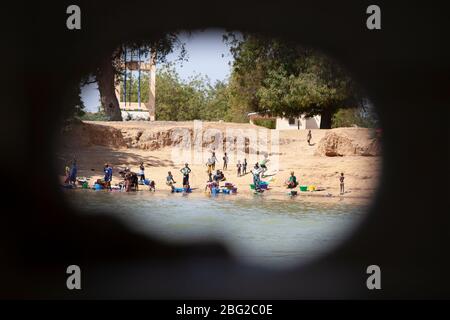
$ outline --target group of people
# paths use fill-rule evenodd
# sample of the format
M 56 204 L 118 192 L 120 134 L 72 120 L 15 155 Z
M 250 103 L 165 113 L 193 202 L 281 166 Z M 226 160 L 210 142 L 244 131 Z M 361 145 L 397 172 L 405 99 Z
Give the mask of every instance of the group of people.
M 76 184 L 77 174 L 77 167 L 76 160 L 73 160 L 71 164 L 66 164 L 65 169 L 65 181 L 64 183 L 68 185 L 74 185 Z
M 120 189 L 128 192 L 134 190 L 138 191 L 139 185 L 139 181 L 144 181 L 145 177 L 142 169 L 139 174 L 132 172 L 127 166 L 125 169 L 118 171 L 123 180 L 117 185 Z M 104 179 L 99 179 L 95 182 L 103 187 L 103 188 L 111 190 L 112 188 L 111 184 L 113 176 L 113 168 L 106 162 L 103 169 L 104 175 Z M 143 163 L 141 163 L 141 168 L 143 167 Z M 139 175 L 140 177 L 141 180 L 139 180 Z
M 180 171 L 182 175 L 182 181 L 183 189 L 186 191 L 190 191 L 190 186 L 189 177 L 192 170 L 186 162 L 184 167 L 180 169 Z M 171 171 L 168 171 L 168 173 L 166 179 L 166 185 L 170 187 L 172 192 L 176 191 L 175 190 L 175 186 L 176 182 Z
M 215 171 L 216 163 L 218 163 L 219 162 L 214 151 L 212 154 L 210 158 L 208 158 L 206 165 L 208 174 L 213 173 L 211 172 Z M 229 158 L 226 152 L 225 151 L 223 158 L 223 169 L 221 170 L 227 170 L 229 161 Z
M 293 170 L 292 172 L 291 170 L 290 177 L 286 180 L 285 185 L 288 189 L 292 189 L 296 188 L 299 184 L 296 177 Z M 342 171 L 339 177 L 340 187 L 340 194 L 342 195 L 345 193 L 344 180 L 345 179 L 344 174 Z
M 241 161 L 239 159 L 236 166 L 237 168 L 237 176 L 239 177 L 247 174 L 247 160 L 245 157 L 243 163 L 239 162 Z
M 132 172 L 127 166 L 124 170 L 118 171 L 123 179 L 119 184 L 120 189 L 128 192 L 133 190 L 137 191 L 140 184 L 145 184 L 149 186 L 149 190 L 156 191 L 155 180 L 147 180 L 145 177 L 145 166 L 141 161 L 138 173 Z M 205 191 L 214 187 L 219 187 L 220 182 L 227 181 L 222 170 L 215 170 L 215 165 L 218 161 L 214 151 L 208 160 L 207 167 L 208 180 L 206 184 Z M 267 163 L 270 161 L 266 153 L 264 159 L 256 163 L 251 171 L 253 178 L 253 183 L 256 192 L 260 192 L 264 191 L 262 187 L 262 178 L 265 178 L 264 174 L 267 170 Z M 65 184 L 71 185 L 75 185 L 77 180 L 77 174 L 78 170 L 76 160 L 73 160 L 70 165 L 65 165 Z M 103 169 L 104 173 L 104 179 L 98 179 L 96 183 L 101 185 L 106 189 L 112 189 L 111 184 L 113 176 L 113 168 L 106 162 Z M 182 175 L 182 184 L 185 191 L 191 191 L 189 178 L 192 171 L 187 162 L 184 167 L 179 170 Z M 291 189 L 296 188 L 299 184 L 293 170 L 285 183 L 286 188 Z M 237 161 L 237 177 L 247 174 L 247 158 L 243 162 Z M 171 172 L 169 170 L 166 179 L 166 183 L 174 192 L 176 182 Z M 339 176 L 340 186 L 340 194 L 345 194 L 344 185 L 344 172 Z M 223 157 L 224 163 L 223 170 L 227 170 L 228 158 L 226 152 Z
M 213 151 L 211 155 L 208 159 L 206 164 L 207 168 L 207 173 L 210 181 L 213 174 L 213 173 L 216 169 L 216 163 L 218 163 L 219 162 L 216 155 L 214 151 Z M 239 159 L 236 165 L 237 171 L 237 176 L 239 177 L 243 175 L 247 174 L 247 160 L 248 159 L 244 158 L 243 163 Z M 226 152 L 225 152 L 223 158 L 222 156 L 223 162 L 223 167 L 221 172 L 227 170 L 229 162 L 229 158 Z

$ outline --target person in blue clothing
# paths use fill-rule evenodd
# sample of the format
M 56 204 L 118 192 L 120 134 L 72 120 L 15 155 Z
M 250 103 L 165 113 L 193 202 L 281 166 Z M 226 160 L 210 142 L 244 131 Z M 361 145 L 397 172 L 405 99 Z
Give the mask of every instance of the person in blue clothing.
M 77 173 L 77 167 L 76 160 L 73 160 L 70 168 L 69 175 L 69 184 L 76 185 Z
M 110 167 L 108 163 L 105 163 L 104 172 L 105 174 L 104 179 L 106 187 L 111 188 L 112 174 L 112 167 Z

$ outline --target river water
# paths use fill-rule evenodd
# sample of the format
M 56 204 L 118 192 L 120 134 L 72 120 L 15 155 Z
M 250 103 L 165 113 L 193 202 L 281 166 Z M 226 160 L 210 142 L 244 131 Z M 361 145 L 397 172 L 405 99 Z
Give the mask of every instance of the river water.
M 260 264 L 271 267 L 285 267 L 308 261 L 332 249 L 343 241 L 364 217 L 367 207 L 361 204 L 348 203 L 347 199 L 342 200 L 334 198 L 312 201 L 305 198 L 295 198 L 285 197 L 271 198 L 264 195 L 222 195 L 212 196 L 200 194 L 154 193 L 146 191 L 128 193 L 86 190 L 67 190 L 67 200 L 86 214 L 98 214 L 106 211 L 122 220 L 131 228 L 142 233 L 154 235 L 171 242 L 187 242 L 210 238 L 218 239 L 225 243 L 233 254 L 246 262 Z

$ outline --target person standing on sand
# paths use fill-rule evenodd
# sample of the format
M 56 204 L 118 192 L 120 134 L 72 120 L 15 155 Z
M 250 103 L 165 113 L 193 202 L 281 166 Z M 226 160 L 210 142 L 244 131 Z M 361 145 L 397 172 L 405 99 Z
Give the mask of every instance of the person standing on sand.
M 264 159 L 259 162 L 259 166 L 262 174 L 263 179 L 264 178 L 264 174 L 267 170 L 267 162 L 269 162 L 269 159 L 267 154 L 265 154 L 264 157 Z
M 312 137 L 312 135 L 311 130 L 309 130 L 307 135 L 307 139 L 308 145 L 311 145 L 311 142 L 310 144 Z
M 210 159 L 211 159 L 211 168 L 213 172 L 215 169 L 215 165 L 217 161 L 218 163 L 218 160 L 215 154 L 215 152 L 212 152 L 212 155 Z
M 144 171 L 145 171 L 144 163 L 142 161 L 140 164 L 139 171 L 140 181 L 144 181 L 145 179 L 145 175 Z
M 189 175 L 191 171 L 191 169 L 189 167 L 188 163 L 185 163 L 185 167 L 183 167 L 180 171 L 183 175 L 183 188 L 189 188 Z
M 223 159 L 224 163 L 223 166 L 223 170 L 226 170 L 227 168 L 228 160 L 229 160 L 226 152 L 225 151 Z
M 339 176 L 340 184 L 340 193 L 341 195 L 345 193 L 344 188 L 344 173 L 341 173 L 340 178 Z
M 212 174 L 213 168 L 213 162 L 212 158 L 208 158 L 208 160 L 206 164 L 207 168 L 207 174 L 210 175 Z
M 241 175 L 241 170 L 242 166 L 240 162 L 240 160 L 238 160 L 238 162 L 236 166 L 237 166 L 237 176 L 240 177 Z
M 255 191 L 260 192 L 262 192 L 260 185 L 261 180 L 260 175 L 262 171 L 258 163 L 256 163 L 253 170 L 251 170 L 251 172 L 253 175 L 253 182 L 255 189 Z
M 76 185 L 77 173 L 77 169 L 76 160 L 73 160 L 72 163 L 69 173 L 69 183 L 75 186 Z
M 65 169 L 65 179 L 64 183 L 67 184 L 69 183 L 70 173 L 70 168 L 68 164 L 66 163 L 65 167 L 64 171 Z
M 106 164 L 105 162 L 104 171 L 105 174 L 104 179 L 105 183 L 108 188 L 111 188 L 112 174 L 112 169 L 107 162 Z
M 247 174 L 247 161 L 245 157 L 244 160 L 242 167 L 242 173 L 243 175 Z
M 66 178 L 65 182 L 67 185 L 67 183 L 72 185 L 75 186 L 77 181 L 77 171 L 78 173 L 77 163 L 75 159 L 72 161 L 72 166 L 71 164 L 70 169 L 67 165 L 65 169 L 66 173 Z

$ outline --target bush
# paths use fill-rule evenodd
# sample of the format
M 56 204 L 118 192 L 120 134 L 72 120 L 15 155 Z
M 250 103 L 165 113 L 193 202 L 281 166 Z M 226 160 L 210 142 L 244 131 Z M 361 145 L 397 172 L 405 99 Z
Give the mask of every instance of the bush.
M 255 119 L 253 122 L 255 125 L 264 127 L 270 129 L 275 129 L 276 127 L 276 119 Z
M 335 113 L 332 119 L 332 128 L 343 127 L 348 127 L 355 126 L 369 128 L 373 128 L 378 126 L 378 120 L 375 114 L 372 110 L 366 111 L 360 108 L 354 108 L 350 109 L 341 109 Z
M 102 111 L 98 112 L 92 113 L 91 112 L 87 112 L 83 115 L 79 117 L 80 120 L 87 121 L 109 121 L 109 117 Z

